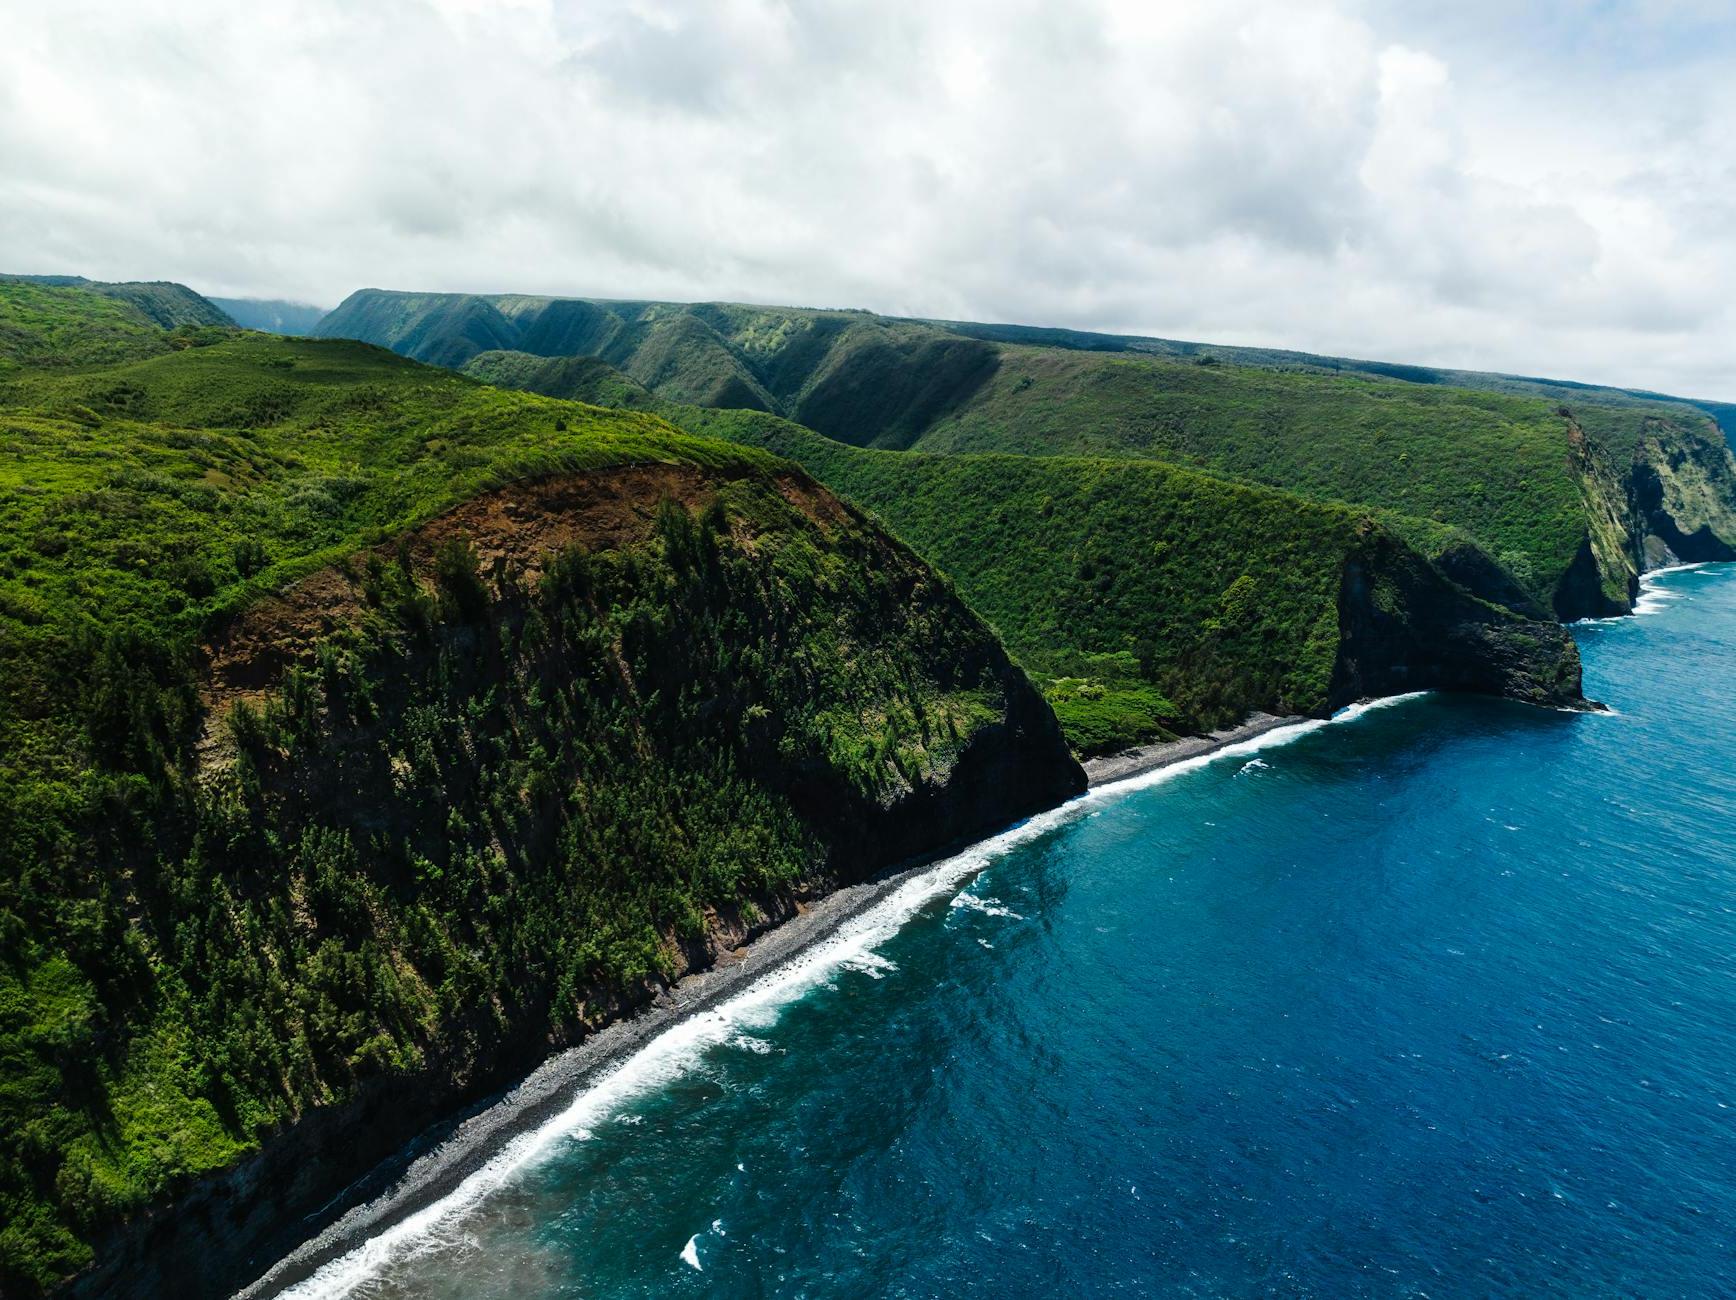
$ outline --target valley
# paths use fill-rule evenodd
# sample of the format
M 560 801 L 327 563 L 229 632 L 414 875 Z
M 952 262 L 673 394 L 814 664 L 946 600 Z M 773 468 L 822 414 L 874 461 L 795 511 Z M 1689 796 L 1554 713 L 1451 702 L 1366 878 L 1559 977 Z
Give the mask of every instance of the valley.
M 244 1285 L 342 1203 L 334 1195 L 426 1129 L 636 1009 L 830 891 L 954 849 L 1082 791 L 1081 760 L 1271 714 L 1323 718 L 1359 700 L 1427 690 L 1491 695 L 1565 711 L 1588 710 L 1570 618 L 1631 610 L 1642 570 L 1675 560 L 1726 558 L 1736 537 L 1736 467 L 1710 413 L 1671 399 L 1549 396 L 1203 353 L 1180 357 L 845 312 L 360 292 L 302 337 L 249 330 L 185 287 L 42 277 L 0 281 L 0 855 L 0 1061 L 0 1273 L 8 1292 L 104 1295 L 148 1275 L 213 1295 Z

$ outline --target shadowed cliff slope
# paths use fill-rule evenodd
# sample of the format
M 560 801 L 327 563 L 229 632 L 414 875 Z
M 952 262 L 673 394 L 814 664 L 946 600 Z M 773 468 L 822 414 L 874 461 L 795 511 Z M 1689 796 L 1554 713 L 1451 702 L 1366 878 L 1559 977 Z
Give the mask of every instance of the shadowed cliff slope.
M 658 418 L 497 390 L 367 345 L 217 330 L 183 335 L 113 316 L 114 301 L 74 286 L 0 285 L 0 318 L 26 340 L 37 313 L 51 324 L 0 377 L 0 1035 L 0 1289 L 25 1295 L 78 1272 L 81 1293 L 228 1294 L 352 1178 L 433 1119 L 612 1017 L 812 893 L 1050 805 L 1083 786 L 1051 712 L 987 627 L 923 561 L 793 466 L 755 449 L 685 434 Z M 117 346 L 143 359 L 99 365 Z
M 1580 662 L 1571 636 L 1556 623 L 1502 605 L 1504 573 L 1462 539 L 1452 544 L 1457 580 L 1451 580 L 1407 539 L 1388 518 L 1156 463 L 1080 458 L 894 453 L 848 448 L 769 415 L 692 410 L 669 412 L 679 422 L 788 455 L 847 497 L 873 510 L 949 575 L 1043 681 L 1076 746 L 1089 752 L 1113 748 L 1142 729 L 1195 730 L 1234 722 L 1253 710 L 1323 714 L 1362 696 L 1428 688 L 1481 691 L 1542 704 L 1580 704 Z

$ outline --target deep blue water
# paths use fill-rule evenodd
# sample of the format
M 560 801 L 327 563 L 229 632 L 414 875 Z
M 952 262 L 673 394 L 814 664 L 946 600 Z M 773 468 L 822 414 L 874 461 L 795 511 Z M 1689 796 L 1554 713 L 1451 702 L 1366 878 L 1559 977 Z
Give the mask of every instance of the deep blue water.
M 1412 698 L 1138 788 L 1100 794 L 1006 846 L 958 897 L 947 887 L 843 961 L 823 962 L 617 1079 L 470 1208 L 382 1250 L 383 1267 L 344 1266 L 312 1288 L 382 1296 L 1570 1296 L 1732 1294 L 1736 1262 L 1736 566 L 1665 575 L 1654 614 L 1580 628 L 1588 692 L 1614 706 L 1615 716 L 1572 716 L 1472 698 Z

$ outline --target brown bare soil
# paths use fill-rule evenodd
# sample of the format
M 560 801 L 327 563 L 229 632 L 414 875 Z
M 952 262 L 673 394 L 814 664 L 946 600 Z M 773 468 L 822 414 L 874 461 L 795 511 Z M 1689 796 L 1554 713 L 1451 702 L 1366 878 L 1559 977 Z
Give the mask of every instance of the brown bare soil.
M 549 557 L 575 544 L 593 550 L 618 549 L 649 537 L 660 501 L 670 498 L 697 512 L 715 497 L 715 474 L 692 466 L 643 463 L 517 483 L 473 498 L 386 543 L 354 554 L 345 565 L 325 568 L 247 607 L 203 647 L 202 697 L 209 723 L 203 749 L 210 756 L 216 723 L 237 700 L 256 700 L 272 688 L 292 665 L 309 659 L 319 639 L 363 615 L 362 577 L 371 554 L 395 565 L 407 553 L 412 570 L 425 579 L 431 574 L 436 550 L 451 537 L 467 539 L 475 549 L 483 575 L 496 579 L 508 573 L 528 584 L 536 581 Z M 831 493 L 802 473 L 779 474 L 778 490 L 794 506 L 826 530 L 847 519 L 846 509 Z

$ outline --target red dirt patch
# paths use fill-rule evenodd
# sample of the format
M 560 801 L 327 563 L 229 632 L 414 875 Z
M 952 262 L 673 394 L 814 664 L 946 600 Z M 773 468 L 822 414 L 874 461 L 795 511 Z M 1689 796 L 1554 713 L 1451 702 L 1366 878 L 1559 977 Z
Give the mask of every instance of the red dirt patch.
M 548 557 L 573 544 L 594 550 L 620 549 L 650 536 L 659 502 L 669 497 L 695 512 L 707 507 L 717 492 L 713 473 L 688 465 L 647 464 L 618 467 L 515 484 L 471 499 L 382 545 L 355 553 L 348 567 L 354 578 L 334 566 L 308 576 L 285 590 L 252 603 L 203 648 L 202 696 L 212 718 L 240 699 L 258 697 L 274 685 L 291 665 L 309 658 L 318 641 L 364 612 L 360 577 L 371 554 L 395 564 L 401 548 L 407 550 L 413 571 L 424 580 L 431 575 L 436 548 L 450 537 L 464 537 L 474 546 L 484 575 L 509 571 L 534 584 Z M 778 474 L 777 488 L 791 504 L 826 529 L 847 519 L 847 510 L 832 494 L 803 474 Z

